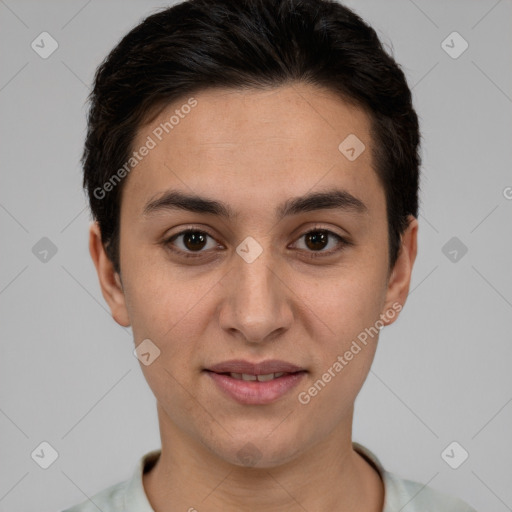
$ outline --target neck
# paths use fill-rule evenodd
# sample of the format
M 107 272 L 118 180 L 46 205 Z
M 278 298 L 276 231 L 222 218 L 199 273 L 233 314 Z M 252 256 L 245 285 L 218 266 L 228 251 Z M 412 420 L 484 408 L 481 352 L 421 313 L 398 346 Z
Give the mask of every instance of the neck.
M 161 455 L 152 470 L 143 475 L 143 484 L 149 500 L 155 512 L 195 511 L 200 512 L 207 510 L 229 512 L 251 511 L 261 509 L 267 512 L 303 512 L 307 510 L 330 510 L 338 512 L 382 512 L 384 495 L 383 483 L 377 472 L 363 457 L 353 450 L 351 439 L 351 417 L 349 428 L 335 430 L 324 440 L 292 460 L 280 465 L 266 468 L 241 467 L 223 460 L 199 443 L 186 435 L 170 422 L 164 411 L 159 408 L 159 416 L 162 445 Z

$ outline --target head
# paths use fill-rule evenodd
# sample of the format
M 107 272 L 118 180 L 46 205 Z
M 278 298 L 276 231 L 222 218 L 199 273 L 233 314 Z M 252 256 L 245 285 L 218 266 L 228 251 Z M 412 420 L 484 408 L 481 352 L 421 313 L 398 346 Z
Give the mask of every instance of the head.
M 123 38 L 98 69 L 93 87 L 84 157 L 84 181 L 95 222 L 91 227 L 90 246 L 104 295 L 118 324 L 132 327 L 136 346 L 149 339 L 160 355 L 142 370 L 158 402 L 161 426 L 225 461 L 244 465 L 243 451 L 248 442 L 257 449 L 259 465 L 272 466 L 291 460 L 339 431 L 350 433 L 353 403 L 371 367 L 380 328 L 395 321 L 406 299 L 416 251 L 418 197 L 419 141 L 418 121 L 404 75 L 394 60 L 384 51 L 374 30 L 343 5 L 325 0 L 191 0 L 150 16 Z M 267 403 L 241 403 L 220 390 L 209 372 L 216 364 L 235 359 L 251 361 L 284 360 L 302 369 L 295 388 Z

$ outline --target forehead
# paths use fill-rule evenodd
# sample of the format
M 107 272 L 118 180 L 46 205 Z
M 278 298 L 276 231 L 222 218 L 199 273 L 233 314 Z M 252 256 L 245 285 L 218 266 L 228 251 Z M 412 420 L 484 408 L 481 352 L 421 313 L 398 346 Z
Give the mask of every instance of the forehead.
M 258 203 L 305 193 L 309 190 L 331 188 L 341 184 L 346 189 L 369 195 L 378 192 L 378 181 L 373 168 L 370 133 L 370 120 L 364 111 L 343 101 L 339 96 L 331 91 L 303 84 L 296 84 L 265 90 L 206 89 L 169 105 L 148 123 L 140 128 L 133 145 L 134 151 L 151 141 L 152 148 L 129 175 L 125 192 L 136 201 L 138 210 L 142 211 L 148 200 L 170 188 L 206 195 L 222 194 L 227 202 L 232 201 L 249 208 L 257 193 Z

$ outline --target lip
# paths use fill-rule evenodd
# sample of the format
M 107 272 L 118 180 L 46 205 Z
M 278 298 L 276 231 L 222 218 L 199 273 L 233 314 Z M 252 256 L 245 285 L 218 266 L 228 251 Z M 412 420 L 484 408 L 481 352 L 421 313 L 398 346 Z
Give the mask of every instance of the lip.
M 302 368 L 287 362 L 278 360 L 269 360 L 258 363 L 253 363 L 243 360 L 232 360 L 216 364 L 205 370 L 206 374 L 211 378 L 218 389 L 226 395 L 241 404 L 248 405 L 263 405 L 273 403 L 287 394 L 303 379 L 307 372 Z M 256 375 L 263 375 L 282 372 L 287 374 L 269 381 L 246 381 L 236 379 L 224 373 L 242 373 Z
M 287 373 L 293 373 L 306 370 L 288 362 L 280 360 L 268 360 L 257 363 L 252 363 L 245 360 L 230 360 L 228 361 L 222 362 L 206 368 L 208 370 L 217 373 L 242 373 L 256 375 L 266 375 L 266 374 L 282 372 Z

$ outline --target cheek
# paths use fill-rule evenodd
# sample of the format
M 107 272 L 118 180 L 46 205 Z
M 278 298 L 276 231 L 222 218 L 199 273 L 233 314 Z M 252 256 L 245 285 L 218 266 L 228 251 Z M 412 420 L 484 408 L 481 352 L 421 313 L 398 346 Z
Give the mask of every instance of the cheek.
M 367 375 L 374 357 L 378 339 L 379 330 L 376 326 L 385 295 L 385 282 L 374 275 L 367 274 L 366 278 L 341 278 L 325 287 L 323 293 L 310 294 L 307 299 L 314 309 L 315 324 L 318 328 L 318 332 L 312 334 L 312 342 L 315 346 L 313 350 L 316 358 L 315 371 L 312 380 L 317 383 L 316 392 L 324 396 L 316 402 L 318 407 L 331 401 L 339 406 L 338 410 L 342 411 L 354 398 L 361 387 Z M 320 337 L 319 332 L 325 333 Z M 315 390 L 311 392 L 315 396 Z
M 168 262 L 155 258 L 141 258 L 138 262 L 133 257 L 131 263 L 126 265 L 127 273 L 125 292 L 127 306 L 136 340 L 142 337 L 153 337 L 163 343 L 168 339 L 176 338 L 183 329 L 188 329 L 189 337 L 193 337 L 194 330 L 199 328 L 198 319 L 202 301 L 207 301 L 209 294 L 215 294 L 218 279 L 205 273 L 201 276 L 186 272 L 171 266 Z
M 360 269 L 345 269 L 339 272 L 337 276 L 333 273 L 332 278 L 322 279 L 322 285 L 309 290 L 303 290 L 302 296 L 317 316 L 317 322 L 322 322 L 329 328 L 324 330 L 328 333 L 331 340 L 329 344 L 343 349 L 343 345 L 367 327 L 374 324 L 378 318 L 385 298 L 386 288 L 384 274 L 369 266 L 365 272 Z
M 205 275 L 202 280 L 186 278 L 179 279 L 176 273 L 170 273 L 168 267 L 165 273 L 153 266 L 145 268 L 145 274 L 137 273 L 130 282 L 127 292 L 134 339 L 136 344 L 148 338 L 159 348 L 159 355 L 150 365 L 141 367 L 147 382 L 159 402 L 174 407 L 175 414 L 180 418 L 189 414 L 193 416 L 198 413 L 190 402 L 190 396 L 186 391 L 194 377 L 194 372 L 199 369 L 202 351 L 197 348 L 204 337 L 204 331 L 211 318 L 211 311 L 206 309 L 211 302 L 207 298 L 216 292 L 216 280 Z

